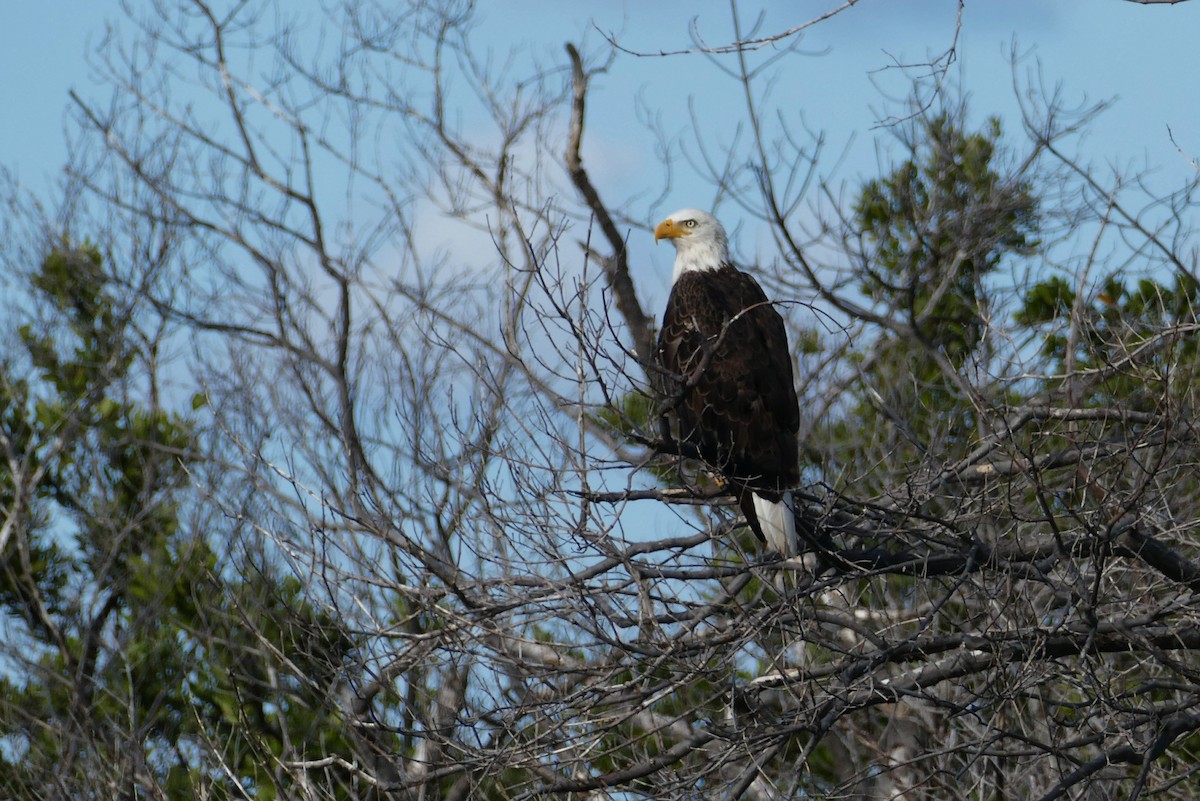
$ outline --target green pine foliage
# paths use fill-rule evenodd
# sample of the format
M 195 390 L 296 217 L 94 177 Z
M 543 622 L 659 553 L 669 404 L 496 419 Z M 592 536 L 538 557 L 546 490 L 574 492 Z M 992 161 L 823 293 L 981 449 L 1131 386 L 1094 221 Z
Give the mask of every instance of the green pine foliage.
M 1035 284 L 1028 290 L 1014 321 L 1037 334 L 1042 352 L 1061 373 L 1070 368 L 1093 371 L 1101 376 L 1097 385 L 1089 390 L 1088 403 L 1094 406 L 1117 404 L 1134 411 L 1152 411 L 1161 401 L 1164 389 L 1186 389 L 1197 370 L 1197 337 L 1186 335 L 1186 326 L 1196 323 L 1196 311 L 1200 298 L 1200 284 L 1188 274 L 1179 273 L 1167 282 L 1149 276 L 1136 279 L 1113 275 L 1100 282 L 1100 288 L 1081 299 L 1062 277 L 1055 276 Z M 1135 351 L 1141 356 L 1137 371 L 1121 367 Z
M 921 121 L 919 136 L 911 145 L 911 156 L 883 178 L 870 180 L 862 188 L 854 209 L 858 230 L 870 249 L 870 260 L 861 288 L 870 298 L 903 311 L 929 347 L 941 349 L 954 364 L 962 364 L 981 343 L 989 307 L 984 282 L 1009 254 L 1027 254 L 1037 246 L 1038 206 L 1027 181 L 1005 177 L 1000 159 L 1001 126 L 997 118 L 990 118 L 980 132 L 967 132 L 959 118 L 944 113 Z
M 852 357 L 858 377 L 847 396 L 846 413 L 827 430 L 828 442 L 810 442 L 805 458 L 822 460 L 815 469 L 853 483 L 858 494 L 885 490 L 872 482 L 892 475 L 888 470 L 865 470 L 883 457 L 903 466 L 906 473 L 933 457 L 931 445 L 938 442 L 936 458 L 951 459 L 965 451 L 977 423 L 973 400 L 965 394 L 955 375 L 989 358 L 987 334 L 992 308 L 988 281 L 1006 260 L 1026 256 L 1038 246 L 1039 203 L 1028 181 L 1007 163 L 999 121 L 990 118 L 978 132 L 966 129 L 962 112 L 918 118 L 905 141 L 907 156 L 885 176 L 864 182 L 852 207 L 854 228 L 862 248 L 859 289 L 874 303 L 880 315 L 908 327 L 910 334 L 885 331 Z
M 113 786 L 115 796 L 140 797 L 155 785 L 170 798 L 281 798 L 273 763 L 289 742 L 290 753 L 314 758 L 352 753 L 347 732 L 326 696 L 337 683 L 336 668 L 354 646 L 342 624 L 308 604 L 299 582 L 260 564 L 234 578 L 222 574 L 204 532 L 186 530 L 180 516 L 189 470 L 201 460 L 193 428 L 185 418 L 148 403 L 135 393 L 139 355 L 128 309 L 121 308 L 106 287 L 101 254 L 92 246 L 52 251 L 31 280 L 50 324 L 23 325 L 18 334 L 28 366 L 17 367 L 15 358 L 0 366 L 0 423 L 8 458 L 0 462 L 0 499 L 13 518 L 0 560 L 0 612 L 24 645 L 26 664 L 0 672 L 0 798 L 38 798 L 52 785 L 60 797 L 86 797 L 85 787 Z

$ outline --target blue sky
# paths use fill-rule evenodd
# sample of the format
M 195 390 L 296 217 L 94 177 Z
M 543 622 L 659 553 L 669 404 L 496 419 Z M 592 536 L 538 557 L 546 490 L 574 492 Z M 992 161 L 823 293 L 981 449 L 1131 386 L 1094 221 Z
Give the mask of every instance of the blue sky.
M 1200 71 L 1200 0 L 1170 5 L 1143 5 L 1117 0 L 967 0 L 952 78 L 969 96 L 974 119 L 997 113 L 1013 134 L 1019 127 L 1010 58 L 1014 48 L 1023 55 L 1017 74 L 1024 84 L 1040 69 L 1040 82 L 1050 90 L 1058 86 L 1069 106 L 1110 99 L 1115 103 L 1092 125 L 1083 150 L 1099 171 L 1149 172 L 1158 189 L 1176 189 L 1193 174 L 1200 159 L 1200 112 L 1196 84 Z M 639 292 L 648 308 L 658 308 L 665 299 L 674 255 L 670 247 L 655 247 L 649 231 L 655 221 L 679 207 L 711 205 L 712 188 L 680 164 L 669 187 L 658 159 L 657 141 L 638 120 L 655 113 L 676 142 L 695 151 L 687 107 L 695 103 L 709 144 L 729 142 L 743 107 L 737 86 L 704 56 L 642 57 L 622 54 L 593 82 L 583 157 L 608 206 L 621 208 L 645 227 L 629 232 Z M 855 7 L 808 30 L 797 55 L 781 62 L 771 96 L 773 106 L 794 125 L 825 133 L 827 143 L 819 171 L 834 187 L 854 185 L 885 170 L 891 136 L 877 123 L 900 107 L 887 98 L 904 96 L 909 81 L 900 71 L 885 69 L 897 61 L 920 61 L 947 48 L 955 33 L 955 0 L 861 0 Z M 55 186 L 67 157 L 63 120 L 71 89 L 104 105 L 109 92 L 90 72 L 87 55 L 106 42 L 107 24 L 130 29 L 114 4 L 80 0 L 8 4 L 0 14 L 0 104 L 0 164 L 52 209 L 55 204 Z M 595 55 L 607 46 L 601 31 L 614 34 L 625 49 L 649 52 L 690 48 L 692 25 L 713 45 L 731 38 L 729 2 L 710 0 L 668 5 L 637 0 L 590 2 L 535 0 L 481 0 L 478 44 L 502 57 L 513 49 L 543 64 L 564 64 L 563 42 L 573 40 Z M 471 254 L 491 251 L 488 235 L 450 220 L 425 218 L 420 228 L 430 250 Z M 763 32 L 780 30 L 838 6 L 842 0 L 776 0 L 740 9 L 750 20 L 764 8 Z M 733 231 L 739 255 L 761 264 L 771 260 L 773 245 L 765 233 L 740 229 L 737 211 L 723 206 L 718 213 Z M 310 31 L 326 33 L 318 20 L 319 0 L 296 0 L 283 6 L 293 13 L 310 14 Z M 129 0 L 135 11 L 147 8 L 147 0 Z
M 1142 162 L 1171 173 L 1192 168 L 1167 137 L 1168 125 L 1188 157 L 1200 155 L 1200 106 L 1196 103 L 1200 56 L 1194 37 L 1200 30 L 1200 2 L 1148 6 L 1116 0 L 967 0 L 956 75 L 971 95 L 977 112 L 1012 114 L 1014 104 L 1008 56 L 1013 43 L 1039 60 L 1047 84 L 1060 83 L 1070 99 L 1118 98 L 1118 104 L 1097 124 L 1088 152 L 1100 160 Z M 899 75 L 877 72 L 894 58 L 916 60 L 945 46 L 952 32 L 955 3 L 950 0 L 863 0 L 853 9 L 810 30 L 802 49 L 825 54 L 791 61 L 776 94 L 794 96 L 796 110 L 811 127 L 827 130 L 833 148 L 856 135 L 845 170 L 868 170 L 875 161 L 872 126 L 884 104 L 879 87 L 898 89 Z M 102 43 L 109 19 L 123 25 L 113 4 L 82 0 L 61 0 L 49 3 L 9 3 L 0 14 L 0 101 L 8 112 L 0 116 L 0 164 L 16 173 L 26 187 L 45 196 L 66 158 L 63 124 L 68 89 L 101 96 L 89 73 L 85 55 Z M 523 45 L 550 58 L 561 52 L 562 41 L 586 36 L 593 45 L 602 42 L 596 29 L 615 32 L 625 46 L 639 51 L 671 50 L 689 47 L 688 28 L 694 17 L 702 33 L 714 43 L 728 39 L 729 3 L 568 2 L 543 0 L 493 0 L 479 5 L 488 22 L 483 31 L 496 50 Z M 623 128 L 594 120 L 625 121 L 632 119 L 634 98 L 703 96 L 716 75 L 701 56 L 667 59 L 623 56 L 600 82 L 591 106 L 596 134 L 612 140 Z M 766 31 L 776 30 L 837 5 L 835 0 L 763 3 Z M 644 153 L 628 158 L 629 175 L 641 174 Z

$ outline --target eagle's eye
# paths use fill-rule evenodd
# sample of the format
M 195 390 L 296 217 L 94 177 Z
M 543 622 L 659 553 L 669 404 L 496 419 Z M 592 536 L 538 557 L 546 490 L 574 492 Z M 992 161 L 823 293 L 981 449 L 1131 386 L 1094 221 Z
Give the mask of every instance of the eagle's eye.
M 689 219 L 682 222 L 683 226 L 687 228 L 692 228 L 696 227 L 697 223 L 694 219 Z

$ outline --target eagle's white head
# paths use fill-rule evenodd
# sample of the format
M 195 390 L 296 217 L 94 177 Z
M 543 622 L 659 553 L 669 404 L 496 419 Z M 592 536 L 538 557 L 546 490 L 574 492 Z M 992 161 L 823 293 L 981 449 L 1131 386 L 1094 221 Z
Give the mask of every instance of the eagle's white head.
M 661 239 L 669 239 L 677 251 L 672 282 L 688 271 L 716 270 L 729 261 L 727 234 L 722 225 L 711 214 L 697 209 L 687 208 L 673 213 L 656 226 L 654 233 L 656 242 Z

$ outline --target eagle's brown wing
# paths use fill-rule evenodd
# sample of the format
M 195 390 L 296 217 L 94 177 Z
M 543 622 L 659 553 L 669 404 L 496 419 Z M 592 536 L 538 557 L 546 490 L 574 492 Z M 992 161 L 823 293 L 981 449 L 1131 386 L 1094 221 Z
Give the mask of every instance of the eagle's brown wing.
M 784 322 L 752 277 L 728 266 L 716 271 L 683 273 L 673 287 L 660 331 L 658 353 L 661 367 L 676 379 L 673 390 L 681 394 L 677 415 L 680 438 L 695 446 L 709 466 L 729 480 L 752 527 L 761 536 L 749 497 L 750 489 L 773 501 L 779 499 L 779 491 L 799 483 L 797 441 L 799 413 Z

